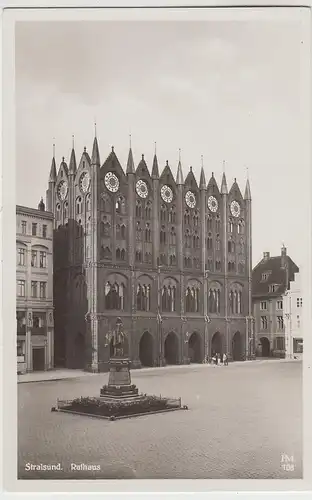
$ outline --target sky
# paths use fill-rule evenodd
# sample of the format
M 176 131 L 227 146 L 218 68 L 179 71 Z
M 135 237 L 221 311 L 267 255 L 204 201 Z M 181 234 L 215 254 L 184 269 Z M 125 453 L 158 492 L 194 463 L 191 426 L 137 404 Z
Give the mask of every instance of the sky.
M 253 266 L 261 259 L 264 251 L 278 256 L 283 243 L 289 254 L 300 267 L 305 257 L 304 241 L 306 224 L 307 200 L 310 196 L 309 157 L 307 138 L 309 111 L 305 69 L 308 43 L 307 33 L 300 21 L 220 21 L 166 22 L 105 21 L 97 22 L 23 22 L 16 24 L 16 154 L 17 204 L 36 207 L 42 195 L 45 199 L 54 141 L 58 166 L 63 155 L 68 162 L 73 140 L 78 161 L 85 145 L 90 153 L 92 148 L 95 120 L 102 163 L 113 147 L 121 163 L 125 167 L 128 153 L 130 132 L 135 164 L 139 163 L 143 152 L 147 163 L 151 167 L 156 142 L 158 160 L 161 168 L 168 160 L 175 176 L 180 150 L 184 175 L 191 165 L 199 181 L 202 154 L 207 182 L 213 172 L 220 185 L 224 161 L 229 189 L 236 177 L 243 195 L 248 171 L 252 192 Z

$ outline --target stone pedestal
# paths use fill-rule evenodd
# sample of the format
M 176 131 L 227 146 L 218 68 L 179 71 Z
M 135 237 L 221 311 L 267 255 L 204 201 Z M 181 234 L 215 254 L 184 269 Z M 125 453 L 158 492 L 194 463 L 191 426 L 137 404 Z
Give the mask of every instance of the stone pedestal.
M 100 392 L 100 396 L 105 398 L 116 399 L 120 399 L 138 397 L 138 390 L 135 385 L 131 384 L 130 366 L 130 362 L 129 358 L 119 358 L 111 358 L 109 362 L 109 378 L 108 385 L 103 386 Z

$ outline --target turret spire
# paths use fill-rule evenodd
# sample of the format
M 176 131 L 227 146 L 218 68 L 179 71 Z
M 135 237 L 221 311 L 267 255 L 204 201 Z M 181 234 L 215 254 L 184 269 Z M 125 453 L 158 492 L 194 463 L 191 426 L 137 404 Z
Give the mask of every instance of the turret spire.
M 246 183 L 244 199 L 247 200 L 251 200 L 251 193 L 249 180 L 248 177 Z
M 224 171 L 222 177 L 221 190 L 221 194 L 228 194 L 228 191 L 226 179 L 225 173 Z
M 74 134 L 72 137 L 72 148 L 70 160 L 69 165 L 69 173 L 71 174 L 75 174 L 77 169 L 76 162 L 75 152 L 74 147 Z
M 153 160 L 152 171 L 152 178 L 158 179 L 159 177 L 159 173 L 158 162 L 156 152 L 156 141 L 155 144 L 155 151 Z
M 179 149 L 179 159 L 177 172 L 176 183 L 178 185 L 182 185 L 184 183 L 182 170 L 181 161 L 181 149 Z
M 49 182 L 55 182 L 57 177 L 56 167 L 55 156 L 55 140 L 53 137 L 53 155 L 50 172 L 49 178 Z
M 131 144 L 131 142 L 130 143 L 130 145 L 128 157 L 126 173 L 128 174 L 133 173 L 135 173 L 135 169 L 134 164 L 132 151 Z M 130 140 L 131 141 L 131 136 L 130 134 Z
M 100 159 L 98 143 L 96 135 L 94 138 L 92 153 L 92 157 L 91 161 L 92 165 L 100 165 Z
M 200 186 L 199 184 L 200 189 L 205 189 L 206 187 L 206 181 L 204 172 L 203 161 L 203 155 L 201 155 L 201 167 L 200 182 Z

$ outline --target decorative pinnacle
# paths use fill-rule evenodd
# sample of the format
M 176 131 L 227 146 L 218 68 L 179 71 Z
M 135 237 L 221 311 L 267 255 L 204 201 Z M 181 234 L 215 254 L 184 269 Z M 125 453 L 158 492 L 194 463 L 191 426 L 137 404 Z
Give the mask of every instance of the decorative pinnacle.
M 179 148 L 179 160 L 181 163 L 181 148 Z
M 157 144 L 155 140 L 154 147 L 154 153 L 156 156 L 157 148 Z
M 129 136 L 129 140 L 130 148 L 132 148 L 132 137 L 130 132 Z
M 202 154 L 201 157 L 201 167 L 204 168 L 204 159 Z
M 53 138 L 53 158 L 55 158 L 55 138 Z
M 94 129 L 95 137 L 97 137 L 97 126 L 96 119 L 94 119 Z
M 86 153 L 86 146 L 84 146 L 84 153 Z
M 226 163 L 224 159 L 222 163 L 223 165 L 223 171 L 225 174 L 225 163 Z
M 63 163 L 65 161 L 65 157 L 63 155 L 62 160 Z
M 114 146 L 111 147 L 112 151 L 113 153 L 114 151 Z
M 74 135 L 72 135 L 72 149 L 74 149 L 74 139 L 75 139 Z

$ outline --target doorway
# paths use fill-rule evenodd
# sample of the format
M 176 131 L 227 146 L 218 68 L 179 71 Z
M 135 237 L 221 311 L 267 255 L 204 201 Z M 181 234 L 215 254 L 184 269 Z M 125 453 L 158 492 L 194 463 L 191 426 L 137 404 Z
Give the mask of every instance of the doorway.
M 44 347 L 42 348 L 34 348 L 32 349 L 33 361 L 33 371 L 44 371 L 45 369 L 45 349 Z
M 140 340 L 139 347 L 139 356 L 142 366 L 152 367 L 153 365 L 153 338 L 151 334 L 147 331 L 145 331 Z
M 201 340 L 200 335 L 196 332 L 194 332 L 191 336 L 188 342 L 189 352 L 190 363 L 200 363 L 204 360 L 201 354 Z
M 164 346 L 164 355 L 166 363 L 167 364 L 171 365 L 176 364 L 178 364 L 178 340 L 176 335 L 174 332 L 170 332 L 166 338 Z
M 269 357 L 270 355 L 270 343 L 268 339 L 269 338 L 263 337 L 261 339 L 260 337 L 261 347 L 261 356 L 264 357 Z
M 233 361 L 240 361 L 243 359 L 242 352 L 242 342 L 241 335 L 239 331 L 238 331 L 234 334 L 232 342 L 232 353 Z

